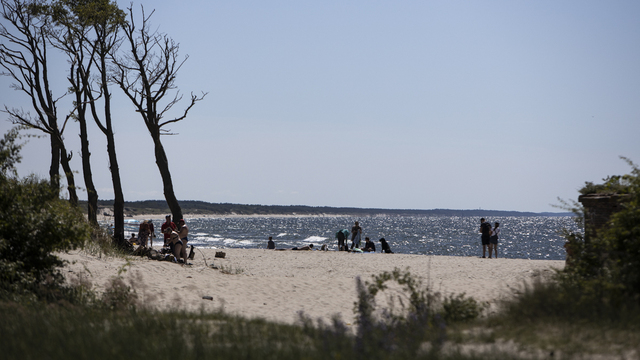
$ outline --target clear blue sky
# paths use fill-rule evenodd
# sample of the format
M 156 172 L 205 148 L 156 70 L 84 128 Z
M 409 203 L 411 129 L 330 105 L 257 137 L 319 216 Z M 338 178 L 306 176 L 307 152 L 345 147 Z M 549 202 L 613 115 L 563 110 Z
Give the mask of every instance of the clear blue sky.
M 436 208 L 556 211 L 557 197 L 573 201 L 585 181 L 599 182 L 608 175 L 629 173 L 630 168 L 618 156 L 623 155 L 640 164 L 640 2 L 636 1 L 223 1 L 144 1 L 147 10 L 156 9 L 151 23 L 180 43 L 181 55 L 190 55 L 176 82 L 183 93 L 206 91 L 210 94 L 194 108 L 187 119 L 169 128 L 180 135 L 163 138 L 173 175 L 176 196 L 180 199 L 235 203 L 428 209 Z M 126 200 L 163 199 L 161 180 L 155 162 L 151 138 L 129 102 L 114 88 L 116 107 L 116 141 Z M 95 182 L 101 199 L 113 199 L 104 138 L 93 125 L 91 143 Z M 35 173 L 48 176 L 48 140 L 35 138 L 24 147 L 20 174 Z M 0 78 L 0 95 L 5 105 L 28 104 L 9 88 L 9 78 Z M 81 172 L 77 124 L 70 124 L 65 137 L 76 153 L 71 164 Z M 0 130 L 4 132 L 11 126 L 0 113 Z M 59 110 L 69 108 L 63 99 Z M 57 84 L 67 87 L 62 77 Z M 76 179 L 83 186 L 80 172 Z

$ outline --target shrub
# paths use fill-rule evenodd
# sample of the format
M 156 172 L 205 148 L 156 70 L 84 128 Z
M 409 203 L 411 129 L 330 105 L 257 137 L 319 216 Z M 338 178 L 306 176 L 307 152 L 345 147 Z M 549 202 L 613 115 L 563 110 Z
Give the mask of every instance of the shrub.
M 62 277 L 56 269 L 63 264 L 52 252 L 63 251 L 81 246 L 88 237 L 90 229 L 80 210 L 59 198 L 57 189 L 52 189 L 49 182 L 39 180 L 33 176 L 17 180 L 13 166 L 19 153 L 6 149 L 15 149 L 16 133 L 8 132 L 0 144 L 0 155 L 2 173 L 0 173 L 0 296 L 34 293 L 43 285 L 52 286 L 62 283 Z
M 612 317 L 617 318 L 620 310 L 640 306 L 640 169 L 630 160 L 623 158 L 632 168 L 631 173 L 623 176 L 613 176 L 606 178 L 604 184 L 596 185 L 588 182 L 580 192 L 584 194 L 594 192 L 610 194 L 626 194 L 622 201 L 620 211 L 612 215 L 607 225 L 586 242 L 582 233 L 564 232 L 568 256 L 566 269 L 558 274 L 560 296 L 564 299 L 570 296 L 574 309 L 583 308 L 594 314 L 590 318 Z M 584 315 L 587 311 L 576 311 Z
M 444 315 L 443 313 L 444 320 L 449 323 L 458 322 L 467 322 L 478 319 L 485 307 L 484 305 L 478 302 L 473 297 L 468 297 L 464 294 L 450 295 L 443 300 L 443 307 Z

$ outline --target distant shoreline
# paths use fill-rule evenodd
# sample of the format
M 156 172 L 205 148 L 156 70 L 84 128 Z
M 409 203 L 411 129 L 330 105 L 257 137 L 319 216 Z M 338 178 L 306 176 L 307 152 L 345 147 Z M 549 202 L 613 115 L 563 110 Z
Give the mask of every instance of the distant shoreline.
M 543 213 L 498 210 L 486 210 L 482 209 L 468 210 L 434 209 L 427 210 L 415 209 L 385 209 L 367 208 L 314 206 L 294 205 L 287 206 L 277 205 L 252 205 L 221 203 L 211 203 L 200 201 L 187 200 L 179 202 L 185 217 L 227 217 L 234 216 L 241 217 L 252 216 L 257 217 L 274 216 L 278 217 L 331 216 L 452 216 L 468 217 L 551 216 L 574 216 L 569 212 L 541 212 Z M 145 201 L 125 202 L 125 217 L 166 215 L 170 213 L 169 208 L 164 200 L 149 200 Z M 113 200 L 99 200 L 98 204 L 99 210 L 99 215 L 112 214 Z M 86 213 L 87 210 L 87 201 L 80 201 L 80 205 Z

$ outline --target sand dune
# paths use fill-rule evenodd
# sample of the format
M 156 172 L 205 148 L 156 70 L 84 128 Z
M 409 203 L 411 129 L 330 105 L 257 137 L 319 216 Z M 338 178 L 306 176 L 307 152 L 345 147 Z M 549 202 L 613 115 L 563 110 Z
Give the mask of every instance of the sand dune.
M 257 249 L 198 249 L 193 265 L 183 267 L 173 263 L 155 261 L 137 257 L 126 259 L 97 257 L 78 251 L 59 255 L 70 262 L 63 271 L 69 280 L 83 275 L 101 292 L 111 277 L 118 276 L 119 269 L 127 269 L 121 275 L 127 282 L 135 284 L 137 292 L 144 303 L 158 309 L 185 308 L 191 310 L 207 309 L 212 310 L 221 308 L 230 313 L 288 323 L 296 321 L 298 311 L 303 311 L 309 316 L 327 321 L 335 314 L 339 314 L 346 323 L 353 323 L 353 303 L 357 299 L 355 281 L 357 275 L 367 281 L 374 275 L 397 268 L 406 269 L 420 277 L 436 291 L 446 294 L 463 292 L 479 300 L 492 303 L 538 274 L 551 274 L 554 268 L 563 268 L 564 261 L 508 259 L 485 259 L 474 257 L 460 257 L 390 254 L 359 254 L 339 252 L 305 251 L 277 251 Z M 225 259 L 214 258 L 215 251 L 225 251 Z M 205 295 L 214 300 L 204 300 Z M 218 270 L 210 267 L 213 262 Z

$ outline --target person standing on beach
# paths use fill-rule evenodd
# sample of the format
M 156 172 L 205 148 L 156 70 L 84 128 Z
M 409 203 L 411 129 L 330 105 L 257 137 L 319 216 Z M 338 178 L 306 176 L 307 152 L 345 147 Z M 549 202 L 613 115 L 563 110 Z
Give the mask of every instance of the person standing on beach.
M 156 236 L 153 222 L 151 221 L 153 220 L 148 220 L 149 232 L 150 246 L 152 249 L 153 245 L 153 240 Z
M 497 250 L 498 240 L 500 232 L 499 223 L 495 221 L 495 225 L 490 237 L 489 246 L 489 258 L 493 257 L 492 256 L 492 250 L 495 251 L 495 258 L 497 258 Z
M 177 228 L 175 224 L 171 221 L 171 215 L 167 215 L 166 217 L 166 221 L 161 226 L 161 231 L 164 235 L 164 246 L 168 246 L 170 242 L 170 232 L 165 231 L 167 228 L 171 228 L 172 230 L 176 230 Z
M 481 218 L 480 222 L 481 222 L 480 226 L 479 231 L 482 235 L 481 236 L 482 249 L 483 253 L 482 258 L 486 258 L 486 252 L 488 245 L 489 247 L 491 232 L 491 224 L 488 222 L 483 218 Z
M 149 234 L 149 226 L 147 220 L 145 220 L 140 224 L 139 229 L 138 238 L 142 247 L 147 247 L 147 243 Z
M 341 229 L 343 230 L 339 230 L 336 234 L 336 238 L 338 239 L 338 251 L 346 251 L 347 249 L 346 239 L 348 238 L 349 232 L 347 229 Z
M 359 248 L 361 240 L 361 237 L 362 229 L 359 225 L 359 221 L 355 221 L 355 225 L 353 226 L 351 231 L 352 233 L 352 237 L 351 241 L 352 241 L 351 249 L 354 249 L 354 247 Z

